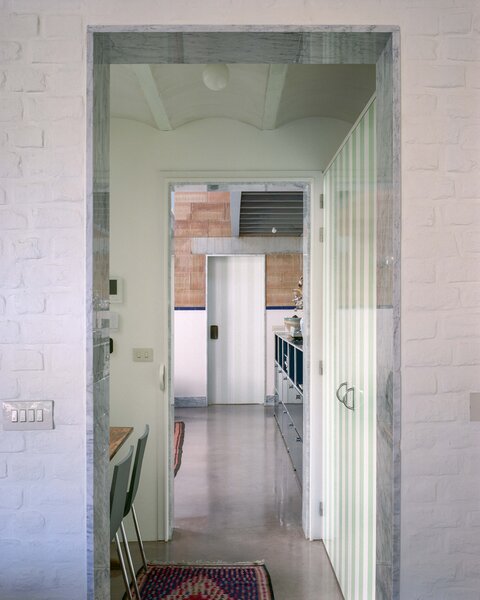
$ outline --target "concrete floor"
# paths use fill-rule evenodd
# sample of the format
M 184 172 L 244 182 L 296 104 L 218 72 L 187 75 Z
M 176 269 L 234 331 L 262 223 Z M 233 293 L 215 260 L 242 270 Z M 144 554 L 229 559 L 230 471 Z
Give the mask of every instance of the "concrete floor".
M 234 406 L 217 406 L 206 408 L 182 408 L 175 411 L 176 419 L 185 421 L 186 427 L 182 465 L 175 480 L 175 529 L 173 539 L 170 543 L 150 542 L 146 544 L 147 557 L 152 561 L 223 561 L 230 562 L 264 560 L 270 573 L 276 600 L 339 600 L 343 598 L 321 542 L 310 542 L 305 539 L 301 526 L 301 490 L 273 416 L 272 409 L 254 405 Z M 121 598 L 124 590 L 118 572 L 112 576 L 112 598 Z

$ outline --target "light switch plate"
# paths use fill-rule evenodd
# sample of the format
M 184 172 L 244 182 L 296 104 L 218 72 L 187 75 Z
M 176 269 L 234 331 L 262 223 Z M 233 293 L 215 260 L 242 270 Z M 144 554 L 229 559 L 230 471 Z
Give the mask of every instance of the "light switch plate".
M 153 362 L 153 348 L 133 348 L 132 353 L 134 362 Z
M 118 313 L 113 311 L 109 311 L 109 323 L 110 331 L 118 330 L 119 328 L 119 315 Z
M 480 392 L 475 393 L 470 393 L 470 421 L 480 421 Z
M 53 401 L 3 401 L 3 429 L 13 431 L 40 430 L 53 429 Z

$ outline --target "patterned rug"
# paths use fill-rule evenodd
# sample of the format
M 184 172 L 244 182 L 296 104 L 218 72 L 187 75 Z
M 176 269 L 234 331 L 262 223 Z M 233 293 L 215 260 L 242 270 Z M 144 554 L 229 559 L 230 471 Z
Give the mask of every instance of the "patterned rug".
M 262 562 L 255 563 L 218 564 L 149 564 L 147 573 L 140 576 L 139 585 L 142 600 L 274 600 L 269 574 Z
M 182 421 L 178 421 L 174 423 L 174 476 L 176 476 L 179 469 L 180 469 L 183 451 L 183 447 L 185 432 L 185 423 Z

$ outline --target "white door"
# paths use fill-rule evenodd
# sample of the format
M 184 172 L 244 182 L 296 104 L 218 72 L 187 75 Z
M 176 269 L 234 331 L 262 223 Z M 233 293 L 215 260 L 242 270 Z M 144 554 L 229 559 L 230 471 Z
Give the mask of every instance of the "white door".
M 376 434 L 377 430 L 376 393 L 376 240 L 375 103 L 372 103 L 325 174 L 325 342 L 326 368 L 324 402 L 324 486 L 325 494 L 324 507 L 325 523 L 323 539 L 345 600 L 370 600 L 375 597 L 376 559 Z
M 264 404 L 265 395 L 265 256 L 209 256 L 207 267 L 207 339 L 208 352 L 207 391 L 209 404 Z

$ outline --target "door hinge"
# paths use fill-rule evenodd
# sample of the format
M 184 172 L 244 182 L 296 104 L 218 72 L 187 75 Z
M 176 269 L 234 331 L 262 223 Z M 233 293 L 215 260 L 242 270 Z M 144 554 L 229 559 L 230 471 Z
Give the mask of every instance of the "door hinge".
M 324 209 L 324 194 L 322 194 L 324 193 L 320 194 L 320 209 Z
M 323 516 L 323 503 L 321 500 L 319 503 L 319 515 L 322 516 Z
M 319 374 L 322 375 L 323 375 L 324 369 L 323 364 L 323 360 L 320 360 L 319 363 Z
M 322 226 L 319 231 L 319 240 L 322 244 L 324 241 L 324 229 Z

